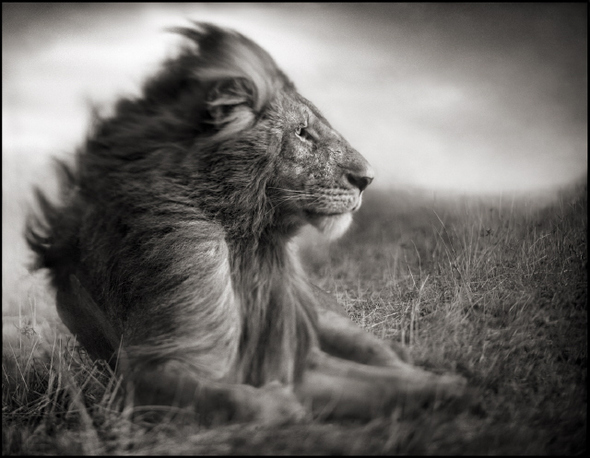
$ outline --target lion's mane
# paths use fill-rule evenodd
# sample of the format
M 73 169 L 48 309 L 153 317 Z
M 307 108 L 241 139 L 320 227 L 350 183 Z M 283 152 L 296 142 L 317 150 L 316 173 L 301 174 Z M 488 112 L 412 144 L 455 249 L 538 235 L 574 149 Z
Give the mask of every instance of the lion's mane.
M 268 201 L 275 178 L 271 172 L 281 145 L 271 140 L 265 120 L 281 117 L 280 93 L 295 89 L 265 51 L 239 34 L 228 33 L 210 24 L 199 24 L 192 28 L 175 29 L 190 42 L 145 83 L 140 97 L 120 99 L 111 117 L 97 116 L 91 133 L 77 152 L 75 165 L 60 164 L 61 195 L 55 204 L 38 191 L 41 212 L 28 220 L 26 237 L 37 256 L 36 267 L 48 268 L 58 295 L 58 310 L 64 321 L 94 356 L 111 359 L 122 339 L 129 358 L 146 366 L 174 355 L 175 362 L 197 375 L 259 386 L 275 379 L 289 384 L 300 377 L 309 349 L 316 339 L 315 299 L 289 240 L 294 230 L 293 223 Z M 60 305 L 60 296 L 72 291 L 72 278 L 79 279 L 105 320 L 72 319 L 77 310 Z

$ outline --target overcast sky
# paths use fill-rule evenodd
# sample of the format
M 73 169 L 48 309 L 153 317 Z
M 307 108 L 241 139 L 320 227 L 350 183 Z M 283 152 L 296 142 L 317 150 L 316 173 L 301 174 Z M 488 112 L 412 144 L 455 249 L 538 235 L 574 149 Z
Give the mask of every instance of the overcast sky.
M 437 190 L 488 191 L 524 190 L 563 185 L 587 172 L 587 4 L 362 4 L 125 4 L 3 5 L 2 54 L 3 163 L 71 151 L 83 139 L 88 120 L 88 102 L 108 104 L 119 94 L 136 93 L 141 82 L 164 56 L 171 54 L 179 39 L 162 31 L 168 26 L 187 25 L 189 19 L 212 21 L 238 29 L 266 48 L 299 88 L 300 92 L 318 106 L 335 127 L 373 164 L 378 174 L 375 186 L 419 186 Z

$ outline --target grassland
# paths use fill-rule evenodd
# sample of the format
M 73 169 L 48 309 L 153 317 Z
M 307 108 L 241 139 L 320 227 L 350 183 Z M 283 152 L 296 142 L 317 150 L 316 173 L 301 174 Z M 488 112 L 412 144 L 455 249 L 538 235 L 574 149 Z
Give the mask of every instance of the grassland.
M 454 371 L 463 374 L 477 393 L 477 405 L 461 414 L 426 411 L 414 418 L 387 418 L 366 424 L 314 422 L 277 428 L 264 428 L 257 425 L 231 425 L 207 430 L 184 417 L 155 422 L 140 412 L 133 412 L 118 395 L 118 382 L 100 362 L 92 363 L 52 316 L 51 296 L 39 285 L 42 279 L 21 272 L 17 259 L 3 258 L 3 455 L 46 454 L 533 454 L 583 454 L 586 448 L 587 408 L 587 200 L 585 185 L 563 192 L 550 203 L 541 204 L 524 197 L 481 198 L 447 197 L 407 192 L 369 192 L 352 230 L 341 240 L 329 247 L 317 241 L 305 242 L 301 252 L 317 283 L 337 296 L 355 323 L 383 338 L 403 341 L 416 363 L 436 372 Z M 23 249 L 18 240 L 7 235 L 2 244 Z

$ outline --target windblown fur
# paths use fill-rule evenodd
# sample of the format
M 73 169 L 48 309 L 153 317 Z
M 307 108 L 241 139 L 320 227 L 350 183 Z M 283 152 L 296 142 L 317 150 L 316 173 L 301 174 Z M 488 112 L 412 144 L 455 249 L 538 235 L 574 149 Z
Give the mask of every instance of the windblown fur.
M 422 405 L 425 399 L 461 396 L 464 380 L 429 374 L 414 367 L 384 343 L 359 329 L 339 313 L 331 298 L 308 283 L 290 239 L 307 223 L 336 238 L 346 230 L 374 174 L 368 164 L 330 125 L 313 104 L 301 96 L 264 50 L 238 33 L 200 22 L 191 28 L 174 29 L 187 40 L 178 55 L 164 63 L 160 71 L 145 83 L 140 97 L 120 99 L 111 117 L 97 118 L 88 138 L 76 154 L 74 165 L 58 164 L 62 192 L 54 204 L 38 191 L 39 213 L 29 218 L 25 236 L 36 257 L 35 268 L 48 268 L 60 317 L 92 356 L 117 363 L 117 354 L 123 356 L 123 375 L 131 380 L 137 402 L 193 407 L 199 415 L 220 411 L 228 418 L 274 422 L 301 418 L 302 403 L 317 411 L 364 418 L 390 411 L 400 399 Z
M 173 356 L 199 374 L 259 385 L 273 379 L 289 382 L 300 375 L 302 363 L 315 339 L 313 297 L 288 241 L 300 224 L 290 223 L 269 197 L 282 144 L 268 133 L 272 117 L 282 116 L 279 96 L 296 90 L 263 49 L 241 35 L 204 23 L 175 30 L 190 40 L 177 57 L 166 62 L 159 73 L 145 83 L 141 97 L 119 100 L 113 117 L 96 120 L 94 130 L 77 154 L 75 167 L 60 163 L 62 191 L 59 204 L 51 204 L 40 192 L 41 216 L 30 218 L 26 238 L 37 255 L 37 266 L 50 269 L 53 286 L 58 290 L 58 309 L 65 322 L 97 356 L 109 359 L 115 351 L 98 330 L 87 338 L 97 342 L 84 342 L 87 332 L 72 318 L 78 311 L 60 304 L 60 295 L 70 295 L 72 274 L 83 285 L 123 343 L 129 357 L 143 363 Z

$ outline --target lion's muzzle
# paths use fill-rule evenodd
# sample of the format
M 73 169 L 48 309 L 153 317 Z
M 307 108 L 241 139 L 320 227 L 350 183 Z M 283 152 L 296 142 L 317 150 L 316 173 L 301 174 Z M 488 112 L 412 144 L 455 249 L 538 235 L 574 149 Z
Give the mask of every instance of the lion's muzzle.
M 372 182 L 374 178 L 374 174 L 370 168 L 370 174 L 366 172 L 360 175 L 353 173 L 346 173 L 346 177 L 349 183 L 358 188 L 361 192 Z
M 373 180 L 375 176 L 375 172 L 368 162 L 359 152 L 352 148 L 349 148 L 344 155 L 345 162 L 341 165 L 344 171 L 344 177 L 347 185 L 351 185 L 356 188 L 362 193 Z

